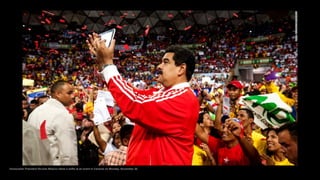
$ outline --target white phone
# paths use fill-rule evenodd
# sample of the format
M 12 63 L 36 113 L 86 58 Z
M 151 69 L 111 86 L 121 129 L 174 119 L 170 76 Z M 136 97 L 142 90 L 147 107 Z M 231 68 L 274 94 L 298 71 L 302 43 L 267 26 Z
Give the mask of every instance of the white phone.
M 111 41 L 114 37 L 116 30 L 117 29 L 113 28 L 111 29 L 106 31 L 99 34 L 100 35 L 102 39 L 106 40 L 106 46 L 109 47 L 111 43 Z

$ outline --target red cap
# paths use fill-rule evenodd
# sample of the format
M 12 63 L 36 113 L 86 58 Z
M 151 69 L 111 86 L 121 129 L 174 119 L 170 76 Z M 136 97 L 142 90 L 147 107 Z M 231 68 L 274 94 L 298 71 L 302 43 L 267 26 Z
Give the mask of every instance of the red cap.
M 237 87 L 235 88 L 242 89 L 243 87 L 243 86 L 241 82 L 236 80 L 232 80 L 227 86 L 228 90 L 231 86 Z

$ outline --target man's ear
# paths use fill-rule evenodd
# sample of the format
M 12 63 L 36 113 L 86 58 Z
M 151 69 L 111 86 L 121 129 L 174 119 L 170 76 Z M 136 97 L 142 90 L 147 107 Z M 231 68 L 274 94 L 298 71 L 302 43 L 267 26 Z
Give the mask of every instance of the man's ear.
M 128 146 L 129 142 L 130 141 L 126 138 L 125 137 L 122 141 L 122 145 L 127 146 Z
M 249 118 L 249 120 L 250 124 L 254 123 L 254 118 Z
M 180 76 L 186 73 L 186 69 L 187 67 L 185 63 L 182 63 L 179 67 L 178 75 Z

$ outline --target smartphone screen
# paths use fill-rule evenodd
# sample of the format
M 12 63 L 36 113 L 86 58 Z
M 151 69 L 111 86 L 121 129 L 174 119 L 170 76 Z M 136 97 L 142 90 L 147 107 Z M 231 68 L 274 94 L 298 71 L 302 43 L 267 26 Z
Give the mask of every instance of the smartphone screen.
M 114 28 L 111 29 L 106 31 L 99 34 L 100 35 L 102 39 L 106 40 L 106 46 L 109 47 L 111 43 L 111 41 L 114 37 L 114 36 L 116 29 Z

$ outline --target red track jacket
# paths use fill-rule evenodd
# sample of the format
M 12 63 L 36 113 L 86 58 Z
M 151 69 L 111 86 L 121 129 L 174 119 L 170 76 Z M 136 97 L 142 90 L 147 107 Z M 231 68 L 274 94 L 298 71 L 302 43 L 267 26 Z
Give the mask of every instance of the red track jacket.
M 121 77 L 116 66 L 107 66 L 102 72 L 107 83 L 107 86 L 124 115 L 130 119 L 135 125 L 128 147 L 127 158 L 126 165 L 142 165 L 146 166 L 155 165 L 192 165 L 194 134 L 199 112 L 199 103 L 197 98 L 187 82 L 179 84 L 167 89 L 154 90 L 154 89 L 144 91 L 140 90 L 136 90 Z

